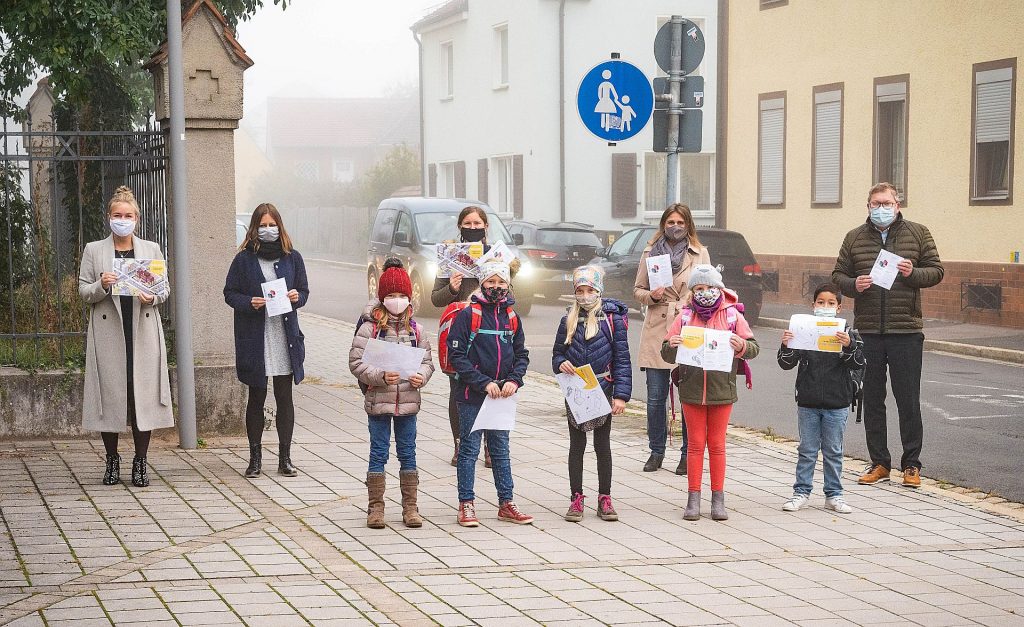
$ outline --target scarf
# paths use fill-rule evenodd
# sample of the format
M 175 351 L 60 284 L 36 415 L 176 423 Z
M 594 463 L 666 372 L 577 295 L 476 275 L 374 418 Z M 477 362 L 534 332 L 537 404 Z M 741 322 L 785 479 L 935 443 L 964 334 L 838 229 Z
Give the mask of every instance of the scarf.
M 668 254 L 670 256 L 673 275 L 677 274 L 680 270 L 685 259 L 689 246 L 688 236 L 672 244 L 664 234 L 653 244 L 649 254 L 650 257 Z
M 691 299 L 690 306 L 700 319 L 706 322 L 720 309 L 724 295 L 723 293 L 711 306 L 704 306 L 700 304 L 693 299 Z
M 276 260 L 282 257 L 284 253 L 279 239 L 271 242 L 268 242 L 250 243 L 247 248 L 261 258 L 267 260 Z

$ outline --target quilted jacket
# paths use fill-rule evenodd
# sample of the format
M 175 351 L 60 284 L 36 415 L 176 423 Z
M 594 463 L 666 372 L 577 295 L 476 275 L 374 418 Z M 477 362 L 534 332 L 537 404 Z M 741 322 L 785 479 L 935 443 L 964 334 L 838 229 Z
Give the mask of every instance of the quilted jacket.
M 369 387 L 364 396 L 364 408 L 368 416 L 407 416 L 417 414 L 420 408 L 421 398 L 421 390 L 412 387 L 408 380 L 401 380 L 397 385 L 385 385 L 383 370 L 363 363 L 362 358 L 368 340 L 378 331 L 377 339 L 411 345 L 415 338 L 415 333 L 398 328 L 397 320 L 390 323 L 382 337 L 373 320 L 364 312 L 363 320 L 354 336 L 349 355 L 349 368 L 358 380 Z M 434 370 L 431 347 L 427 334 L 421 329 L 418 347 L 426 349 L 419 372 L 424 378 L 424 384 L 428 381 Z
M 598 318 L 599 329 L 597 334 L 588 340 L 584 339 L 586 324 L 586 313 L 582 312 L 572 341 L 569 345 L 565 344 L 567 329 L 567 316 L 562 317 L 552 350 L 552 366 L 555 373 L 560 372 L 559 368 L 564 361 L 568 361 L 574 366 L 583 366 L 589 363 L 597 375 L 610 371 L 610 378 L 603 378 L 599 380 L 603 390 L 614 398 L 629 401 L 631 397 L 631 384 L 632 370 L 628 340 L 628 308 L 620 301 L 604 297 L 602 301 L 602 314 Z

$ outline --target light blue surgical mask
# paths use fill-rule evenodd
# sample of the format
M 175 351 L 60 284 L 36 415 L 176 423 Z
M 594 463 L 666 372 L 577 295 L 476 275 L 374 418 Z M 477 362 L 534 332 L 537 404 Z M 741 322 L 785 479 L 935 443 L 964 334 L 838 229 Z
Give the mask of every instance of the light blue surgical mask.
M 261 241 L 266 242 L 272 242 L 278 240 L 279 236 L 279 227 L 275 226 L 269 227 L 258 227 L 258 236 Z
M 827 307 L 814 307 L 813 314 L 818 317 L 835 317 L 837 314 L 837 308 Z
M 877 207 L 871 208 L 869 216 L 872 223 L 879 228 L 886 228 L 894 221 L 896 213 L 896 209 L 894 205 L 882 205 Z

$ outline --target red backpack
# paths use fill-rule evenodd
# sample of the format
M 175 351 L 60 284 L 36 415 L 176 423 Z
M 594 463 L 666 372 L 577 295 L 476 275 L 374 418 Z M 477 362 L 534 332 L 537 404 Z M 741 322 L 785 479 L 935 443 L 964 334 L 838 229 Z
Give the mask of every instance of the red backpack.
M 457 373 L 450 361 L 448 349 L 448 334 L 458 314 L 467 307 L 471 307 L 472 314 L 469 340 L 466 348 L 467 352 L 480 328 L 482 317 L 482 308 L 479 303 L 459 302 L 453 302 L 446 307 L 439 320 L 438 343 L 438 357 L 441 370 L 446 374 L 452 375 Z M 506 306 L 506 311 L 511 327 L 510 335 L 514 335 L 518 329 L 518 317 L 511 306 Z

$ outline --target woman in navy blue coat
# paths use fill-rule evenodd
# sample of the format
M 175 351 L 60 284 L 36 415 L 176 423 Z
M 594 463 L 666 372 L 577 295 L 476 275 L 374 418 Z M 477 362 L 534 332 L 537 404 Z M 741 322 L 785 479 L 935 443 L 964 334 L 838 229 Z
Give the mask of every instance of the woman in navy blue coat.
M 610 497 L 612 465 L 610 446 L 611 416 L 621 414 L 630 398 L 632 369 L 628 341 L 628 308 L 618 300 L 602 297 L 603 277 L 600 267 L 584 266 L 574 270 L 573 279 L 575 302 L 560 322 L 552 352 L 552 365 L 555 373 L 574 374 L 577 368 L 590 365 L 611 405 L 612 413 L 578 424 L 566 403 L 570 440 L 570 447 L 568 459 L 571 499 L 565 520 L 579 523 L 583 517 L 583 489 L 582 482 L 583 458 L 587 441 L 586 431 L 593 431 L 594 447 L 598 462 L 599 491 L 597 514 L 604 520 L 613 521 L 618 519 Z
M 264 424 L 263 410 L 267 395 L 268 377 L 272 377 L 277 408 L 276 423 L 279 441 L 279 475 L 294 476 L 298 474 L 291 462 L 290 451 L 294 422 L 294 408 L 292 398 L 292 384 L 299 384 L 303 380 L 304 337 L 299 327 L 297 309 L 305 305 L 308 298 L 308 283 L 302 256 L 293 247 L 278 211 L 272 204 L 262 203 L 255 209 L 245 238 L 229 269 L 224 290 L 225 302 L 234 309 L 234 332 L 237 374 L 240 381 L 248 386 L 248 398 L 246 410 L 246 427 L 250 448 L 250 460 L 244 476 L 250 478 L 259 477 L 262 467 L 261 441 Z M 262 283 L 284 278 L 293 311 L 279 315 L 267 316 Z

